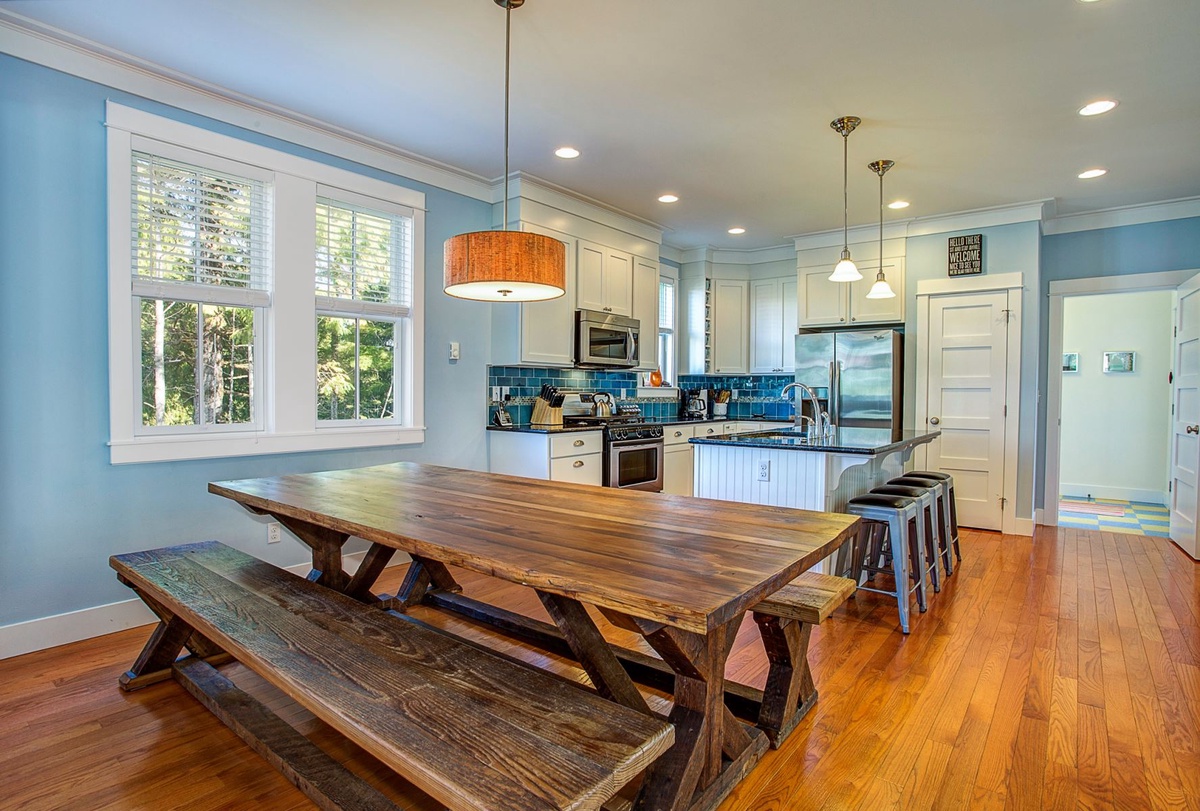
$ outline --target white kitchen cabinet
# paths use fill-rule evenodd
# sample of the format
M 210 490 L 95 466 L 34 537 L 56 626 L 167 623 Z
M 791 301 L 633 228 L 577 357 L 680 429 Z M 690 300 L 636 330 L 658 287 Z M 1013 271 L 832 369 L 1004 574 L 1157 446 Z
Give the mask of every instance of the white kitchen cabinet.
M 659 368 L 658 349 L 659 297 L 658 293 L 659 281 L 659 262 L 641 257 L 633 257 L 633 317 L 640 321 L 639 364 L 637 370 L 652 371 Z
M 669 425 L 664 427 L 664 483 L 663 492 L 678 495 L 691 495 L 693 483 L 693 449 L 688 441 L 694 434 L 695 425 Z
M 633 316 L 634 279 L 633 258 L 630 254 L 611 248 L 579 239 L 577 257 L 576 305 L 580 308 L 627 316 Z
M 749 283 L 745 281 L 712 279 L 712 374 L 746 374 L 749 368 L 748 338 L 749 334 Z
M 884 259 L 886 277 L 896 296 L 889 299 L 867 299 L 866 296 L 875 280 L 875 270 L 868 269 L 869 262 L 862 262 L 863 279 L 850 283 L 837 283 L 828 281 L 833 266 L 803 267 L 798 269 L 799 295 L 799 327 L 819 327 L 898 323 L 904 321 L 905 292 L 904 287 L 905 270 L 903 256 Z
M 797 332 L 798 303 L 797 298 L 798 283 L 795 277 L 754 280 L 750 282 L 750 373 L 788 373 L 794 371 L 794 339 Z
M 488 431 L 489 472 L 599 486 L 603 485 L 603 439 L 601 431 L 574 431 L 550 434 L 546 433 L 511 431 Z
M 550 236 L 563 242 L 565 246 L 566 268 L 566 294 L 556 299 L 540 302 L 501 304 L 492 307 L 492 354 L 490 362 L 496 365 L 518 365 L 527 364 L 544 366 L 569 367 L 574 363 L 574 324 L 576 271 L 576 239 L 568 235 L 528 223 L 521 223 L 520 230 Z

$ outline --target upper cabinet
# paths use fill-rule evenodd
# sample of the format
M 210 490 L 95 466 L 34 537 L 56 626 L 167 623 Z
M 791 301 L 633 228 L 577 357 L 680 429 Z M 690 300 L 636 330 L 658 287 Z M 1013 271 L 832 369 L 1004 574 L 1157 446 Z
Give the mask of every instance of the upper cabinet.
M 743 281 L 714 279 L 711 283 L 712 291 L 712 374 L 745 374 L 749 369 L 748 337 L 749 333 L 749 282 Z
M 875 271 L 863 262 L 863 279 L 849 284 L 828 281 L 833 266 L 801 267 L 798 271 L 799 295 L 799 326 L 806 327 L 845 326 L 903 322 L 905 297 L 904 286 L 904 260 L 901 256 L 884 259 L 884 272 L 896 296 L 888 299 L 870 299 L 865 298 L 875 280 Z
M 639 364 L 637 370 L 652 371 L 659 368 L 658 349 L 659 297 L 658 293 L 659 281 L 659 262 L 641 257 L 633 257 L 633 303 L 632 307 L 633 317 L 640 321 Z
M 521 223 L 520 230 L 550 236 L 563 242 L 565 247 L 567 288 L 565 295 L 546 301 L 496 305 L 493 309 L 493 334 L 492 363 L 499 365 L 532 364 L 546 366 L 572 366 L 574 361 L 574 320 L 576 275 L 575 271 L 576 239 L 556 231 L 528 223 Z
M 781 373 L 794 371 L 794 341 L 798 325 L 798 283 L 795 277 L 753 280 L 750 285 L 750 373 Z
M 578 308 L 605 312 L 632 317 L 634 292 L 633 287 L 633 258 L 630 254 L 580 239 L 578 243 L 576 302 Z

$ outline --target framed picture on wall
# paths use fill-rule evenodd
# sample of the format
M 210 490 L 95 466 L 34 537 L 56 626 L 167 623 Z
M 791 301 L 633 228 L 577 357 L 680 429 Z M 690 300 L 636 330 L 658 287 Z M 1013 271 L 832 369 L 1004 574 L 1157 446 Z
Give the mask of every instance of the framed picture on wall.
M 1063 353 L 1062 370 L 1063 373 L 1077 373 L 1079 370 L 1079 357 L 1078 353 Z
M 1103 371 L 1106 373 L 1132 373 L 1135 369 L 1135 357 L 1136 353 L 1133 351 L 1112 351 L 1103 353 Z

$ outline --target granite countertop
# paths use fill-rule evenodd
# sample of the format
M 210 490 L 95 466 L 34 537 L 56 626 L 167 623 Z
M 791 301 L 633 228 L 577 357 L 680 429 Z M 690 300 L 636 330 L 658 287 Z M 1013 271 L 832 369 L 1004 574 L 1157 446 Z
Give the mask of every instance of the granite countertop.
M 838 428 L 832 437 L 816 442 L 809 442 L 803 434 L 787 428 L 766 431 L 693 438 L 690 443 L 700 445 L 716 445 L 730 447 L 783 449 L 816 452 L 876 455 L 928 442 L 940 435 L 940 431 L 897 430 L 869 428 Z

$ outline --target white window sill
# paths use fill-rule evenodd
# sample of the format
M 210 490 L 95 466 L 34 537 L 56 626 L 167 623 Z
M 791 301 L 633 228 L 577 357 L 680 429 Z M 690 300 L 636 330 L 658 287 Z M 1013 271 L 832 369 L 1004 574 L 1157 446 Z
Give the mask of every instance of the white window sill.
M 109 442 L 111 464 L 127 464 L 247 456 L 387 446 L 421 444 L 424 440 L 425 427 L 416 427 L 351 427 L 345 428 L 325 427 L 309 432 L 285 434 L 272 434 L 252 432 L 233 433 L 217 437 L 210 435 L 182 435 L 142 437 L 136 439 Z
M 644 387 L 638 386 L 636 397 L 643 398 L 677 399 L 679 395 L 679 389 L 676 387 Z

